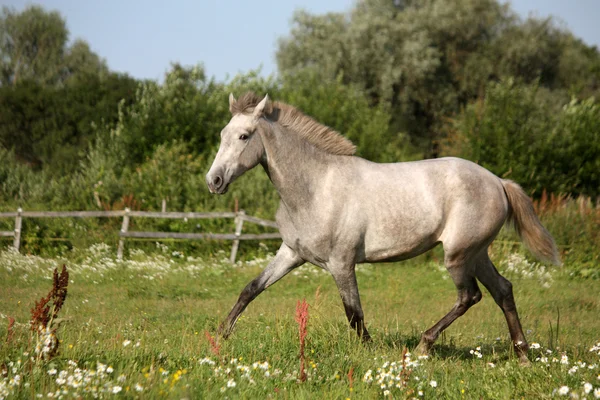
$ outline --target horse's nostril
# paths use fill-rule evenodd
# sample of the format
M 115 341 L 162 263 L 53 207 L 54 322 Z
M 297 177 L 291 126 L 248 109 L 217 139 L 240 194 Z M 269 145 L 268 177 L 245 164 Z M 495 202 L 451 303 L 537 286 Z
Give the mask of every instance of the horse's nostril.
M 213 179 L 213 186 L 218 189 L 222 185 L 223 181 L 221 177 L 219 176 L 215 176 Z

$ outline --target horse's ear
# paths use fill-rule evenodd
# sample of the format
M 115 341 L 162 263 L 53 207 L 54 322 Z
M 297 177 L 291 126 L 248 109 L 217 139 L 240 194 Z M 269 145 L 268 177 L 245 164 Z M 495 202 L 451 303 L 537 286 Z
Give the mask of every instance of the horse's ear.
M 269 98 L 267 94 L 257 105 L 254 109 L 253 114 L 254 118 L 257 119 L 261 118 L 264 114 L 269 112 L 270 106 L 270 102 Z
M 229 109 L 232 114 L 233 114 L 233 110 L 236 102 L 236 100 L 232 92 L 231 94 L 230 92 L 229 97 Z

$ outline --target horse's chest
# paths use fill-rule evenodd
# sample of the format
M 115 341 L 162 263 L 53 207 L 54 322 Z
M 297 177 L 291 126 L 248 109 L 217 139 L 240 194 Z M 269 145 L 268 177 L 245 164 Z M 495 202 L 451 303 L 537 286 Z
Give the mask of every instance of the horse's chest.
M 303 259 L 317 265 L 323 265 L 328 261 L 331 250 L 331 241 L 328 234 L 320 226 L 312 224 L 298 224 L 288 223 L 281 223 L 284 221 L 279 221 L 280 231 L 283 241 L 299 255 Z
M 329 241 L 321 235 L 302 234 L 306 232 L 296 231 L 287 235 L 282 232 L 282 237 L 285 243 L 290 247 L 303 259 L 317 265 L 322 265 L 326 263 L 329 257 L 331 250 L 327 244 Z

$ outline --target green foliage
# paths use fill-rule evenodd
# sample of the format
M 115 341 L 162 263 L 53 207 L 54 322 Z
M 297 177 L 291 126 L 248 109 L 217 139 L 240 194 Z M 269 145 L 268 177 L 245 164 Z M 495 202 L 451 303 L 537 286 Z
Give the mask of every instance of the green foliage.
M 574 95 L 587 97 L 598 93 L 600 55 L 596 49 L 587 46 L 562 29 L 551 19 L 522 21 L 506 6 L 495 0 L 470 0 L 466 1 L 426 0 L 392 2 L 388 0 L 360 0 L 350 12 L 314 15 L 302 10 L 295 13 L 290 34 L 278 41 L 277 60 L 280 72 L 294 74 L 307 68 L 317 71 L 323 80 L 334 79 L 341 75 L 344 83 L 354 85 L 366 93 L 372 104 L 388 104 L 393 129 L 408 132 L 412 141 L 430 156 L 437 156 L 437 142 L 443 135 L 443 123 L 468 102 L 481 95 L 487 83 L 501 78 L 514 77 L 527 83 L 537 82 L 544 87 L 554 90 L 570 91 Z
M 109 72 L 105 62 L 82 40 L 75 40 L 71 45 L 67 45 L 68 33 L 65 21 L 57 11 L 47 12 L 42 7 L 33 5 L 20 12 L 4 7 L 0 16 L 0 103 L 2 107 L 0 114 L 0 146 L 13 150 L 20 159 L 37 169 L 45 168 L 60 176 L 74 169 L 94 134 L 93 124 L 115 123 L 117 114 L 117 103 L 124 98 L 128 104 L 134 96 L 137 82 L 128 76 Z
M 30 80 L 23 80 L 16 86 L 0 85 L 0 101 L 2 108 L 0 115 L 0 146 L 13 149 L 20 158 L 37 169 L 45 168 L 59 175 L 72 171 L 85 151 L 90 141 L 96 134 L 95 124 L 113 123 L 117 117 L 117 103 L 123 99 L 129 104 L 134 96 L 137 83 L 129 77 L 117 74 L 94 75 L 85 73 L 74 76 L 63 86 L 49 86 Z
M 553 162 L 555 171 L 560 171 L 560 175 L 555 175 L 554 179 L 564 180 L 561 184 L 561 191 L 565 193 L 578 193 L 594 197 L 600 197 L 600 105 L 592 98 L 582 101 L 573 100 L 565 106 L 560 116 L 559 124 L 555 128 L 555 137 Z
M 488 85 L 484 98 L 467 106 L 464 111 L 451 122 L 450 136 L 445 153 L 471 159 L 498 175 L 516 181 L 525 187 L 532 196 L 539 197 L 545 189 L 550 192 L 580 194 L 595 197 L 599 195 L 600 125 L 600 107 L 591 99 L 581 101 L 573 100 L 562 108 L 558 108 L 544 97 L 548 93 L 540 92 L 537 85 L 522 85 L 510 80 Z
M 45 177 L 43 174 L 36 173 L 30 168 L 17 160 L 13 152 L 0 147 L 0 191 L 2 198 L 6 201 L 15 202 L 12 204 L 20 204 L 29 199 L 39 185 L 41 185 Z
M 215 83 L 211 80 L 207 80 L 202 68 L 185 69 L 175 64 L 172 71 L 166 75 L 164 84 L 160 85 L 154 82 L 148 82 L 143 84 L 138 91 L 134 104 L 128 108 L 124 108 L 118 122 L 117 128 L 123 135 L 121 139 L 125 146 L 128 155 L 126 162 L 130 165 L 135 165 L 142 162 L 151 155 L 157 145 L 177 139 L 184 140 L 192 148 L 203 151 L 215 144 L 217 136 L 207 134 L 212 126 L 212 118 L 219 119 L 219 111 L 223 114 L 225 110 L 218 110 L 209 102 L 207 94 L 214 90 Z
M 139 200 L 142 207 L 152 209 L 160 209 L 163 198 L 169 203 L 169 207 L 174 210 L 184 210 L 188 202 L 197 197 L 195 193 L 204 184 L 203 174 L 206 163 L 201 157 L 190 154 L 186 145 L 180 142 L 175 142 L 171 145 L 159 145 L 154 152 L 153 156 L 137 168 L 131 180 L 132 191 Z
M 22 79 L 36 80 L 43 83 L 53 84 L 59 81 L 62 73 L 62 61 L 65 54 L 65 47 L 68 37 L 68 32 L 65 21 L 58 12 L 46 12 L 42 7 L 33 5 L 18 13 L 4 6 L 0 18 L 0 52 L 2 56 L 0 60 L 2 73 L 1 80 L 2 85 L 18 83 Z
M 68 30 L 61 15 L 33 5 L 18 13 L 5 7 L 0 16 L 0 201 L 1 209 L 80 210 L 133 208 L 158 211 L 164 198 L 169 210 L 232 210 L 236 204 L 251 214 L 273 219 L 279 200 L 266 175 L 258 168 L 236 181 L 225 196 L 210 196 L 203 180 L 219 144 L 219 132 L 230 119 L 227 97 L 230 92 L 237 96 L 249 90 L 296 106 L 310 116 L 344 134 L 357 145 L 357 155 L 379 162 L 403 161 L 447 154 L 473 159 L 496 174 L 519 182 L 533 197 L 541 197 L 544 191 L 598 197 L 600 107 L 593 97 L 599 93 L 600 57 L 597 49 L 588 46 L 549 19 L 521 19 L 497 0 L 425 1 L 360 0 L 349 13 L 311 14 L 305 11 L 296 11 L 289 36 L 280 39 L 276 54 L 281 76 L 262 77 L 259 71 L 250 71 L 223 83 L 207 77 L 202 66 L 184 67 L 175 63 L 162 82 L 142 82 L 109 71 L 104 61 L 82 40 L 67 44 Z M 63 223 L 39 220 L 28 225 L 27 251 L 39 252 L 58 244 L 41 240 L 43 235 L 68 237 L 67 248 L 77 239 Z M 230 230 L 226 222 L 137 221 L 146 229 L 193 231 Z M 588 248 L 597 244 L 577 239 L 566 218 L 551 228 L 568 247 L 583 242 Z M 92 240 L 112 240 L 113 221 L 89 221 L 99 232 Z M 595 260 L 580 260 L 585 269 Z

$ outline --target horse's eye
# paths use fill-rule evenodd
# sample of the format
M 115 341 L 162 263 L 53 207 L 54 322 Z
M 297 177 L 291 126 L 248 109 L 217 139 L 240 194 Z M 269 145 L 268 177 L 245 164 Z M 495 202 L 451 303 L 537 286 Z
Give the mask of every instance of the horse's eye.
M 243 134 L 238 138 L 243 141 L 244 141 L 248 140 L 249 136 L 250 135 L 244 134 Z

